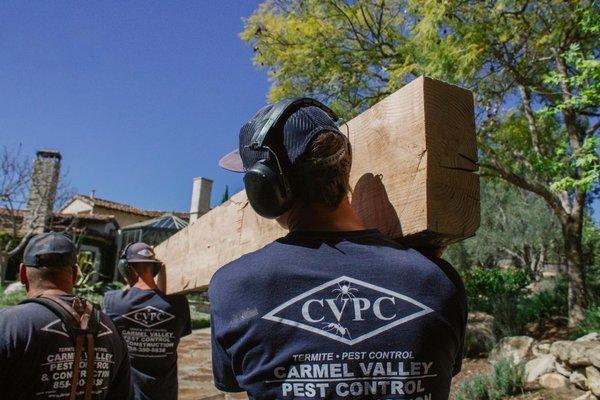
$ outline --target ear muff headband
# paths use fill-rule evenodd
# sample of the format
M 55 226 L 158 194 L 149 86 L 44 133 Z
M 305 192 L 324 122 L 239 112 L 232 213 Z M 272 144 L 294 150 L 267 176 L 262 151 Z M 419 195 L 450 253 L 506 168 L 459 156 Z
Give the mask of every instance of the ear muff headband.
M 254 134 L 248 147 L 252 149 L 257 150 L 263 147 L 265 141 L 271 132 L 277 130 L 272 128 L 279 126 L 280 121 L 285 121 L 294 112 L 301 107 L 315 106 L 321 109 L 325 112 L 332 118 L 334 122 L 338 120 L 337 115 L 328 107 L 314 99 L 306 97 L 299 97 L 295 98 L 283 100 L 273 105 L 266 116 L 267 121 L 260 131 Z
M 127 251 L 134 243 L 135 242 L 131 242 L 127 244 L 123 250 L 120 257 L 121 259 L 125 259 L 126 261 Z

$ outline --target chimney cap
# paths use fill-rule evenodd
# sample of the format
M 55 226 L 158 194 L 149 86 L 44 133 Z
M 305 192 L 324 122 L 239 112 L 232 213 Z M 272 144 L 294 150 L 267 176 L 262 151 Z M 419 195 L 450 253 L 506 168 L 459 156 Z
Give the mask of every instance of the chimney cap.
M 62 157 L 62 156 L 60 152 L 58 151 L 46 149 L 42 149 L 36 152 L 37 157 L 46 158 L 55 158 L 61 161 Z
M 212 179 L 200 176 L 193 178 L 193 181 L 202 180 L 207 181 L 212 183 L 213 181 Z

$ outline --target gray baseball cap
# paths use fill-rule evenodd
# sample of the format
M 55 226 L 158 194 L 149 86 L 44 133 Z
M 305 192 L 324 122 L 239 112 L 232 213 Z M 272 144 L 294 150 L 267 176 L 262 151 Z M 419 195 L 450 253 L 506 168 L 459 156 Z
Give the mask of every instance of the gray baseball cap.
M 29 242 L 24 250 L 23 263 L 29 267 L 49 267 L 72 266 L 76 264 L 77 260 L 77 250 L 73 242 L 69 236 L 63 233 L 55 232 L 49 232 L 36 235 Z M 54 262 L 53 265 L 41 265 L 39 262 L 39 256 L 50 254 L 60 255 L 60 262 Z
M 125 251 L 125 257 L 128 263 L 142 262 L 161 263 L 156 258 L 153 247 L 145 243 L 141 242 L 137 242 L 128 246 Z

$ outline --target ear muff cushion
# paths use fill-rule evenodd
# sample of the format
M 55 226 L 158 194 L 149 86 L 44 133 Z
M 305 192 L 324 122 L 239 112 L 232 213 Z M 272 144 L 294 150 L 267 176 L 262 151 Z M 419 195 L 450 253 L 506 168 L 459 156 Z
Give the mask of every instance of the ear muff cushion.
M 131 272 L 131 268 L 128 263 L 126 259 L 122 258 L 119 261 L 117 266 L 120 273 L 127 282 L 131 282 L 132 280 Z
M 291 207 L 293 200 L 293 196 L 288 184 L 283 181 L 283 177 L 273 168 L 265 160 L 261 160 L 253 165 L 246 173 L 244 177 L 244 183 L 250 204 L 257 213 L 263 217 L 268 218 L 275 218 L 283 214 Z

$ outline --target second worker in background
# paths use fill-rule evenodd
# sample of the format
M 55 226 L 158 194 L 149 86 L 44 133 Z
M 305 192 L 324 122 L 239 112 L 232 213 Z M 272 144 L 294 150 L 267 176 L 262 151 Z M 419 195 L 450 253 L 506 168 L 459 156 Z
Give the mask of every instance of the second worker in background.
M 114 322 L 121 332 L 128 346 L 132 370 L 131 374 L 134 387 L 136 400 L 158 399 L 165 400 L 176 400 L 178 392 L 177 361 L 177 348 L 181 337 L 191 334 L 191 326 L 189 305 L 185 295 L 174 295 L 168 296 L 158 288 L 155 278 L 162 267 L 162 263 L 156 259 L 152 247 L 142 242 L 127 245 L 121 256 L 119 269 L 129 286 L 122 290 L 107 291 L 104 298 L 104 311 Z

